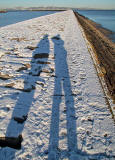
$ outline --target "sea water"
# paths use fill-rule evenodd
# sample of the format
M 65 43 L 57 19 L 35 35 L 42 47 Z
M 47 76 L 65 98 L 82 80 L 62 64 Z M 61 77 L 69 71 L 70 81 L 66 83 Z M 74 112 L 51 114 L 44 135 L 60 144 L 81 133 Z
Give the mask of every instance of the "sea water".
M 97 23 L 101 24 L 102 26 L 103 27 L 112 31 L 113 31 L 113 33 L 111 37 L 114 43 L 115 41 L 115 10 L 75 10 L 80 14 L 81 14 L 90 19 L 96 22 Z
M 52 14 L 57 12 L 55 11 L 10 11 L 6 13 L 0 13 L 0 27 L 6 26 L 7 25 L 12 24 L 23 21 L 38 17 L 47 15 Z

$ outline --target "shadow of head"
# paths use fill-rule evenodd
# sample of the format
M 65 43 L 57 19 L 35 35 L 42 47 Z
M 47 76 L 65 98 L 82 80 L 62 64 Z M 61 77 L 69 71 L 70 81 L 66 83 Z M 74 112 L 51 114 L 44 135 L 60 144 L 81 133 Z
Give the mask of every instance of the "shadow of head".
M 43 37 L 43 39 L 48 39 L 48 34 L 45 34 Z
M 31 58 L 35 59 L 39 59 L 48 58 L 49 56 L 49 52 L 50 52 L 49 50 L 50 46 L 48 36 L 48 34 L 45 34 L 38 44 L 36 48 L 36 50 L 34 50 L 33 55 L 33 57 Z
M 60 45 L 64 45 L 64 42 L 61 38 L 59 34 L 57 34 L 57 35 L 51 38 L 53 42 L 54 43 Z

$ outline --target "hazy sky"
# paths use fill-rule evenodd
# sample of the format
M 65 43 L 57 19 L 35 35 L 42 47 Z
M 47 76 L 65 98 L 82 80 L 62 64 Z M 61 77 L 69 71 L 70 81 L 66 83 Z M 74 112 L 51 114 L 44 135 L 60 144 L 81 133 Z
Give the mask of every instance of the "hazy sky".
M 0 8 L 5 8 L 22 7 L 36 7 L 45 6 L 43 7 L 49 6 L 66 7 L 74 7 L 78 8 L 81 7 L 94 8 L 111 9 L 115 9 L 115 0 L 0 0 Z

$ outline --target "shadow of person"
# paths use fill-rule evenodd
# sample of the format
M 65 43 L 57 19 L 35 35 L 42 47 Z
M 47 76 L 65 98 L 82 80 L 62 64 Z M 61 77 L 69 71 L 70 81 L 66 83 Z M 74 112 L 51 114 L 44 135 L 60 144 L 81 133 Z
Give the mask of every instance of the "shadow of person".
M 21 71 L 23 73 L 22 77 L 19 77 L 24 79 L 24 89 L 18 89 L 22 91 L 20 92 L 11 117 L 11 119 L 7 127 L 6 133 L 6 137 L 4 137 L 0 138 L 0 145 L 1 147 L 5 147 L 7 146 L 12 148 L 19 149 L 21 148 L 22 137 L 21 135 L 23 131 L 24 127 L 24 123 L 26 120 L 31 106 L 32 108 L 32 102 L 34 102 L 34 95 L 36 83 L 36 81 L 45 81 L 42 79 L 40 79 L 40 73 L 42 72 L 42 68 L 46 63 L 45 62 L 47 62 L 49 55 L 49 42 L 48 35 L 45 35 L 38 44 L 35 48 L 36 48 L 33 53 L 32 55 L 31 66 L 29 73 Z M 44 64 L 37 63 L 39 62 L 37 61 L 42 61 L 40 60 L 44 61 Z M 20 125 L 17 124 L 19 123 Z M 14 153 L 15 155 L 15 152 Z
M 52 40 L 54 44 L 55 63 L 55 83 L 53 99 L 52 110 L 51 122 L 50 129 L 49 149 L 49 151 L 48 160 L 58 160 L 59 158 L 58 154 L 59 136 L 59 124 L 60 114 L 59 116 L 60 110 L 60 106 L 62 99 L 62 90 L 64 90 L 64 94 L 66 110 L 66 116 L 67 124 L 66 122 L 67 134 L 67 138 L 68 152 L 75 151 L 77 150 L 77 142 L 76 123 L 75 116 L 74 99 L 72 93 L 71 85 L 68 67 L 67 60 L 67 52 L 64 47 L 64 42 L 60 37 L 60 35 L 58 35 L 54 37 L 53 36 Z
M 75 110 L 74 103 L 74 98 L 72 92 L 71 83 L 70 79 L 68 66 L 67 61 L 67 52 L 64 47 L 64 42 L 61 38 L 60 35 L 58 35 L 51 38 L 54 44 L 55 65 L 55 82 L 53 100 L 52 107 L 52 111 L 50 129 L 49 147 L 48 150 L 48 160 L 56 160 L 60 159 L 61 153 L 63 154 L 64 152 L 64 158 L 67 158 L 71 160 L 77 160 L 82 158 L 84 159 L 86 158 L 84 157 L 89 158 L 90 155 L 92 158 L 93 159 L 102 159 L 100 158 L 105 157 L 108 159 L 113 157 L 104 153 L 100 151 L 100 153 L 94 153 L 90 154 L 85 151 L 82 151 L 82 150 L 78 148 L 77 139 L 77 130 Z M 64 97 L 66 110 L 64 108 L 66 114 L 66 118 L 67 140 L 67 150 L 60 150 L 59 147 L 59 142 L 60 138 L 59 135 L 60 109 L 60 107 L 62 111 L 61 105 L 62 97 Z M 64 91 L 64 96 L 62 92 L 62 91 Z

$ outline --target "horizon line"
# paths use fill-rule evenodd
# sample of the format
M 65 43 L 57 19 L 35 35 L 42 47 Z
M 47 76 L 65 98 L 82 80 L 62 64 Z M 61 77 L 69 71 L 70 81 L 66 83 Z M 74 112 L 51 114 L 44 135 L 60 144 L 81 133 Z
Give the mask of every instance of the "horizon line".
M 48 8 L 53 8 L 51 9 L 56 8 L 58 9 L 58 8 L 62 9 L 60 8 L 64 9 L 62 8 L 69 9 L 75 9 L 88 10 L 115 10 L 115 8 L 95 8 L 81 7 L 63 7 L 49 6 L 44 6 L 46 7 L 42 6 L 36 7 L 35 6 L 29 7 L 15 6 L 17 7 L 12 7 L 6 8 L 2 7 L 4 8 L 0 8 L 0 10 L 8 10 L 12 9 L 10 10 L 14 9 L 12 10 L 21 9 L 26 9 L 37 8 L 35 9 L 39 8 L 37 9 L 41 8 L 45 8 L 43 9 Z

